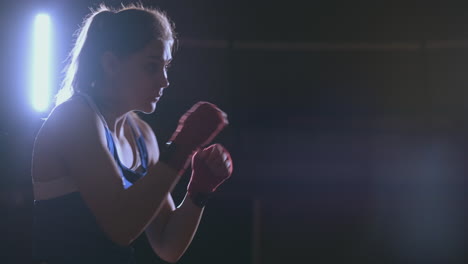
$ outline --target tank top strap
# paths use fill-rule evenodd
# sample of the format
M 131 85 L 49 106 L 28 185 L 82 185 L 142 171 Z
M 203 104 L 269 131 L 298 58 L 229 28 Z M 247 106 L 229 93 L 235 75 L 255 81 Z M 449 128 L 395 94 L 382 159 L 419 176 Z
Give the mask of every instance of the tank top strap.
M 105 120 L 99 109 L 92 98 L 87 94 L 82 92 L 77 92 L 76 94 L 82 97 L 86 100 L 88 104 L 95 112 L 101 120 L 103 123 L 107 131 L 109 131 L 109 128 L 106 121 Z

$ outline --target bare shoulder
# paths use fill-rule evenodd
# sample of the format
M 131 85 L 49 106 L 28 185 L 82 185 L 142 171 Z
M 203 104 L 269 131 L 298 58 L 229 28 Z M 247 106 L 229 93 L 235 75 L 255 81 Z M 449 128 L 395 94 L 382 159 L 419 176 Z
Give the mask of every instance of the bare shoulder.
M 143 120 L 135 113 L 133 113 L 133 119 L 136 123 L 142 134 L 144 140 L 146 144 L 149 156 L 149 160 L 151 165 L 153 165 L 158 162 L 159 156 L 159 149 L 157 139 L 155 134 L 152 128 L 148 123 Z
M 74 98 L 54 108 L 40 129 L 34 142 L 32 175 L 34 179 L 44 181 L 50 180 L 61 177 L 66 173 L 66 164 L 65 159 L 74 152 L 69 150 L 75 144 L 81 144 L 90 139 L 89 134 L 85 131 L 96 131 L 97 142 L 101 142 L 105 136 L 103 129 L 99 127 L 98 117 L 95 113 L 87 104 L 87 103 L 79 98 Z
M 79 138 L 73 138 L 73 135 L 80 135 L 82 131 L 94 130 L 98 130 L 99 134 L 104 135 L 103 128 L 96 113 L 92 110 L 82 98 L 74 98 L 65 102 L 54 108 L 49 116 L 41 128 L 36 139 L 36 144 L 42 141 L 46 141 L 54 146 L 60 147 L 63 141 L 79 141 L 81 137 Z

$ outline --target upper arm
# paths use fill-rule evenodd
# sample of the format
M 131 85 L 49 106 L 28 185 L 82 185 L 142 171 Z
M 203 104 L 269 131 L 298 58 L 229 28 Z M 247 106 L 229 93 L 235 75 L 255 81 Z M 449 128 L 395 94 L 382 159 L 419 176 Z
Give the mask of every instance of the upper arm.
M 104 128 L 102 122 L 97 115 L 89 106 L 79 102 L 70 102 L 59 106 L 51 115 L 47 121 L 47 125 L 54 131 L 56 148 L 57 153 L 62 159 L 67 171 L 76 183 L 79 191 L 82 197 L 94 215 L 101 226 L 112 238 L 115 231 L 113 227 L 115 221 L 112 217 L 115 207 L 116 201 L 123 190 L 122 179 L 115 163 L 107 148 L 107 142 Z

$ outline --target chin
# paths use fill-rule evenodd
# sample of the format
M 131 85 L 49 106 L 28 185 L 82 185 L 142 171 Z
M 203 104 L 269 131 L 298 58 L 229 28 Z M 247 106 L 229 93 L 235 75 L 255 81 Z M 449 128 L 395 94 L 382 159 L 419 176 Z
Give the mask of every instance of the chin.
M 146 105 L 139 110 L 141 112 L 145 114 L 151 114 L 155 112 L 157 103 L 156 102 L 152 102 L 152 103 Z

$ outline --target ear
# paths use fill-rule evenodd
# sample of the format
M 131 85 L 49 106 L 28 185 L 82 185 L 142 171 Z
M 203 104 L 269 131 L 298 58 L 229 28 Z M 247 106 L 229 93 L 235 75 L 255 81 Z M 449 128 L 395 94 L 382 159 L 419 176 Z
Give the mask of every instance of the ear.
M 101 57 L 101 63 L 103 70 L 105 74 L 110 76 L 114 76 L 117 74 L 119 66 L 120 61 L 119 60 L 112 52 L 108 51 L 105 51 Z

